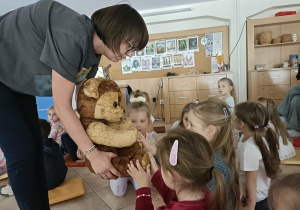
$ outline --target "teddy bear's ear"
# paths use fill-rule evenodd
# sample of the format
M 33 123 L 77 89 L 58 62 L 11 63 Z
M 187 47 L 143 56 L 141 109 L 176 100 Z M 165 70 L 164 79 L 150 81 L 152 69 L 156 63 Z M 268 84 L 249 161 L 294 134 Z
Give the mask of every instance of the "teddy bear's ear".
M 98 79 L 91 79 L 87 80 L 84 84 L 83 89 L 84 93 L 87 97 L 91 97 L 97 99 L 99 99 L 99 96 L 98 87 L 100 83 L 100 80 Z

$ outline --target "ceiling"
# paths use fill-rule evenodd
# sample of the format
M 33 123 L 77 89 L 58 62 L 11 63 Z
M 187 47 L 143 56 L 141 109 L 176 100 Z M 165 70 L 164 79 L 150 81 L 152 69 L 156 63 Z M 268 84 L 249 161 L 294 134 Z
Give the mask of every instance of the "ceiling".
M 119 3 L 129 3 L 133 7 L 140 12 L 147 10 L 152 10 L 172 7 L 176 6 L 180 6 L 199 3 L 212 1 L 216 0 L 146 0 L 128 0 L 124 1 L 120 0 L 56 0 L 71 8 L 81 14 L 85 14 L 90 17 L 92 13 L 98 9 L 109 6 Z M 2 0 L 1 0 L 0 15 L 2 15 L 11 10 L 13 10 L 19 7 L 27 5 L 33 3 L 38 1 L 36 0 L 9 0 L 11 1 L 6 0 L 4 4 Z

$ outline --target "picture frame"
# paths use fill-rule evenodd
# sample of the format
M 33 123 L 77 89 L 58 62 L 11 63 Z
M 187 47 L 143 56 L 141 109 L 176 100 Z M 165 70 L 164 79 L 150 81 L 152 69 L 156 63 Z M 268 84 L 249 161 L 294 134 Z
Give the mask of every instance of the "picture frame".
M 151 70 L 161 70 L 161 57 L 159 56 L 155 56 L 150 58 L 152 59 L 151 62 Z
M 155 49 L 156 55 L 160 55 L 165 54 L 165 41 L 155 41 L 155 47 L 156 51 Z
M 166 53 L 175 53 L 176 51 L 176 39 L 172 39 L 170 40 L 166 40 Z
M 151 57 L 142 57 L 141 60 L 141 71 L 151 71 Z
M 188 51 L 188 39 L 186 38 L 182 38 L 184 39 L 177 39 L 177 48 L 178 50 L 176 51 L 180 52 L 184 52 Z
M 132 72 L 137 72 L 141 71 L 141 58 L 139 57 L 131 57 L 131 64 Z
M 172 68 L 172 56 L 170 55 L 164 55 L 166 56 L 161 56 L 162 68 L 163 69 L 168 69 Z
M 148 56 L 154 56 L 155 54 L 155 53 L 154 49 L 155 51 L 154 42 L 150 42 L 148 43 L 147 44 L 145 48 L 145 55 Z
M 172 65 L 174 68 L 181 67 L 183 66 L 183 55 L 178 53 L 177 54 L 173 54 Z
M 183 64 L 185 68 L 189 67 L 193 67 L 195 66 L 194 53 L 195 52 L 187 52 L 189 53 L 184 53 L 183 56 Z
M 198 40 L 198 36 L 193 36 L 195 37 L 188 37 L 188 51 L 199 51 L 199 45 L 198 47 L 199 43 Z

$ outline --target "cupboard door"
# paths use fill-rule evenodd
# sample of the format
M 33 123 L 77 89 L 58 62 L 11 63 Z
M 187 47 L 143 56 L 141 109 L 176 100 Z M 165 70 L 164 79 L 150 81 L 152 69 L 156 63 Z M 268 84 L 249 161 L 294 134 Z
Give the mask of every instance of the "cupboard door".
M 292 69 L 291 72 L 291 86 L 294 85 L 300 85 L 300 80 L 297 80 L 296 76 L 298 72 L 298 69 Z
M 218 81 L 222 78 L 226 77 L 226 75 L 224 74 L 219 74 L 217 75 L 210 75 L 208 76 L 204 75 L 197 77 L 197 89 L 214 89 L 218 88 Z
M 290 85 L 277 85 L 275 86 L 260 86 L 259 89 L 259 97 L 264 97 L 272 99 L 283 99 L 290 88 Z
M 173 78 L 169 79 L 169 91 L 173 91 L 190 90 L 195 90 L 196 88 L 196 77 L 183 77 L 181 78 Z
M 193 100 L 197 99 L 197 91 L 195 90 L 193 91 L 182 91 L 174 92 L 170 92 L 170 104 L 184 104 L 184 105 L 191 102 Z
M 170 109 L 171 117 L 180 118 L 182 114 L 183 108 L 185 105 L 186 104 L 181 104 L 183 105 L 174 105 L 170 106 Z
M 197 90 L 197 93 L 198 99 L 200 102 L 208 99 L 209 98 L 214 97 L 218 97 L 219 95 L 218 89 L 209 89 L 207 90 Z
M 290 85 L 290 71 L 288 70 L 280 70 L 276 71 L 267 71 L 259 72 L 258 77 L 258 82 L 259 86 L 268 85 Z

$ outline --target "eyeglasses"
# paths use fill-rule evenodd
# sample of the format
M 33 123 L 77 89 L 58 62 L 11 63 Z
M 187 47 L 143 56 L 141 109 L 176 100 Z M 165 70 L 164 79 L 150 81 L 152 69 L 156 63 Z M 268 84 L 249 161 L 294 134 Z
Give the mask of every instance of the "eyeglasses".
M 137 49 L 131 42 L 126 39 L 126 40 L 130 46 L 131 48 L 126 51 L 126 54 L 132 52 L 136 51 Z

